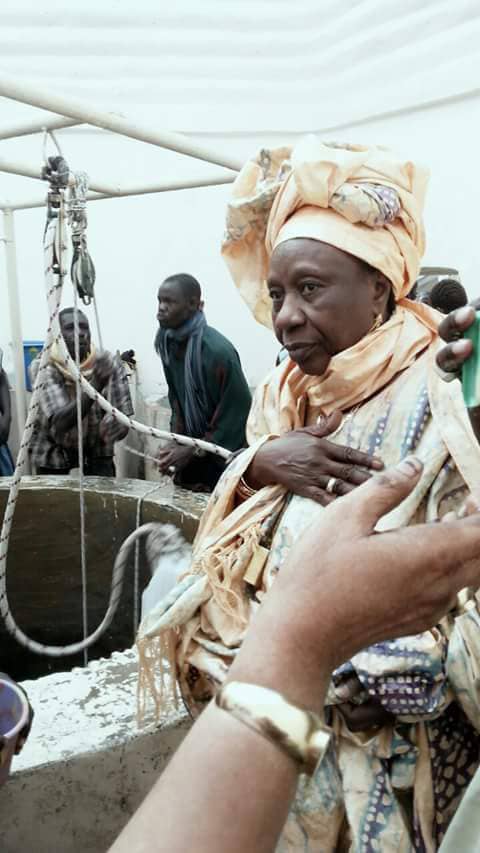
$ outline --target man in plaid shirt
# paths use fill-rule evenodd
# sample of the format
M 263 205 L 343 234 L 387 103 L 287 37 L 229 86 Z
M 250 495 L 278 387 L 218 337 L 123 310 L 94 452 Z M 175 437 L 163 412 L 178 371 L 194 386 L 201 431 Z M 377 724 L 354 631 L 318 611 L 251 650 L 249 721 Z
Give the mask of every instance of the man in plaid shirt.
M 38 474 L 67 474 L 79 465 L 78 446 L 76 385 L 65 369 L 58 349 L 54 346 L 51 352 L 50 360 L 43 375 L 43 387 L 40 393 L 38 414 L 29 450 L 32 462 Z M 107 351 L 97 354 L 91 342 L 90 328 L 87 317 L 79 310 L 78 315 L 81 372 L 99 393 L 107 397 L 111 404 L 129 416 L 134 414 L 126 375 L 120 357 L 114 357 Z M 115 443 L 126 436 L 128 428 L 118 423 L 111 415 L 105 414 L 98 404 L 82 392 L 84 471 L 86 475 L 115 476 L 113 457 Z M 65 308 L 59 315 L 61 330 L 70 355 L 74 358 L 75 347 L 74 322 L 74 308 Z M 29 369 L 33 384 L 38 371 L 39 359 L 38 355 Z

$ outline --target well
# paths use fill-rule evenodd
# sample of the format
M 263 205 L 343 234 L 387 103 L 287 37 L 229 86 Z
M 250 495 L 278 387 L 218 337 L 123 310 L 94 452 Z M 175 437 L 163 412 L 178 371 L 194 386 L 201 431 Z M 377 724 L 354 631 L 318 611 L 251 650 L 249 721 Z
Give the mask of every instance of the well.
M 186 712 L 166 700 L 160 724 L 148 712 L 142 728 L 138 728 L 136 718 L 137 659 L 132 644 L 133 579 L 128 575 L 121 605 L 109 632 L 90 651 L 90 658 L 111 655 L 106 659 L 94 660 L 86 667 L 73 666 L 80 658 L 51 659 L 29 654 L 3 632 L 0 641 L 1 668 L 23 681 L 35 711 L 34 727 L 21 755 L 14 759 L 11 776 L 0 794 L 0 819 L 2 827 L 2 853 L 104 853 L 144 797 L 189 728 Z M 25 478 L 15 518 L 8 564 L 8 591 L 15 618 L 28 634 L 44 642 L 66 644 L 81 638 L 80 574 L 78 524 L 78 482 L 67 478 Z M 138 500 L 143 498 L 142 521 L 174 522 L 191 542 L 207 498 L 174 488 L 169 482 L 151 494 L 152 482 L 89 478 L 86 483 L 89 608 L 90 629 L 99 623 L 106 609 L 114 558 L 123 539 L 135 528 Z M 0 502 L 5 505 L 9 483 L 0 480 Z M 143 568 L 142 584 L 147 578 Z
M 7 589 L 11 610 L 19 626 L 31 637 L 45 644 L 66 645 L 82 639 L 82 623 L 78 479 L 62 477 L 26 477 L 23 481 L 15 514 L 8 559 Z M 100 623 L 107 609 L 114 559 L 122 542 L 135 528 L 138 503 L 142 499 L 141 521 L 171 522 L 180 528 L 188 541 L 192 541 L 207 497 L 175 488 L 169 480 L 165 485 L 132 479 L 85 478 L 88 609 L 88 623 L 90 632 Z M 0 669 L 18 680 L 32 678 L 56 671 L 64 671 L 83 663 L 83 654 L 61 658 L 49 658 L 33 654 L 19 645 L 0 626 Z M 110 628 L 89 651 L 89 659 L 109 656 L 114 651 L 126 649 L 133 643 L 133 562 L 127 574 L 119 608 Z M 2 514 L 8 495 L 8 480 L 0 478 L 0 510 Z M 140 592 L 149 580 L 148 567 L 140 560 Z

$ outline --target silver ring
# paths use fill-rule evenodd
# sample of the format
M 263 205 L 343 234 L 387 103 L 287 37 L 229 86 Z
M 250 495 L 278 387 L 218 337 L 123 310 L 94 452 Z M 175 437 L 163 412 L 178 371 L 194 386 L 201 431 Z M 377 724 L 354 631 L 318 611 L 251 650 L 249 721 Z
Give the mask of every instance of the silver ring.
M 167 470 L 168 474 L 173 475 L 175 474 L 176 470 L 175 466 L 169 466 Z
M 440 367 L 436 361 L 434 361 L 434 369 L 437 374 L 443 381 L 448 383 L 461 378 L 461 371 L 445 371 Z
M 335 494 L 335 487 L 338 480 L 338 478 L 334 477 L 330 477 L 326 486 L 326 492 L 330 494 Z

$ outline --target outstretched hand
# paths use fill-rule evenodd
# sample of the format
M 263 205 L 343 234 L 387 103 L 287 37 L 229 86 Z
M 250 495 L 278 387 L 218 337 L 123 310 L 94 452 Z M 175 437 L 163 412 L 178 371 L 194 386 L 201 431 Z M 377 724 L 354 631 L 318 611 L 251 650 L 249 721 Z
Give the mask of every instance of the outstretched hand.
M 419 481 L 423 466 L 413 459 L 374 477 L 328 508 L 297 542 L 251 622 L 226 679 L 269 687 L 283 694 L 289 702 L 321 715 L 328 678 L 335 667 L 359 650 L 375 642 L 420 631 L 434 625 L 454 603 L 456 591 L 466 586 L 478 587 L 480 580 L 480 514 L 476 505 L 470 518 L 416 526 L 373 535 L 379 519 L 408 496 Z M 182 851 L 189 848 L 193 830 L 197 851 L 274 851 L 298 784 L 298 767 L 275 746 L 212 704 L 194 725 L 155 788 L 112 849 L 119 853 L 157 850 L 160 832 L 165 850 Z M 236 820 L 231 821 L 234 802 Z M 291 725 L 288 713 L 284 727 Z
M 279 642 L 286 644 L 282 652 L 287 661 L 292 648 L 300 648 L 313 669 L 315 661 L 323 666 L 327 657 L 331 671 L 361 649 L 379 641 L 420 632 L 435 625 L 455 603 L 457 591 L 466 587 L 478 588 L 480 584 L 480 508 L 470 500 L 470 516 L 460 520 L 449 520 L 441 524 L 423 524 L 376 534 L 375 528 L 380 518 L 400 504 L 419 482 L 423 465 L 416 459 L 410 458 L 374 477 L 339 502 L 331 504 L 319 520 L 309 527 L 292 549 L 258 615 L 260 632 L 263 620 Z M 326 616 L 319 620 L 319 605 L 328 602 Z

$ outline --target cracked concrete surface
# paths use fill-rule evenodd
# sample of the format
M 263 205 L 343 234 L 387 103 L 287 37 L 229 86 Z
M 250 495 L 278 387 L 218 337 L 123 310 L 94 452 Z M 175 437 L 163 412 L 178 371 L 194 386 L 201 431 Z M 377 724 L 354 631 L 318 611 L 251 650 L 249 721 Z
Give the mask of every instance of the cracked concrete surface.
M 111 653 L 131 642 L 132 599 L 127 596 L 132 577 L 128 577 L 122 599 L 127 625 L 115 636 L 104 638 L 105 647 L 98 646 L 97 657 L 87 666 L 43 675 L 46 668 L 71 666 L 77 660 L 36 658 L 0 629 L 0 657 L 4 658 L 3 668 L 18 678 L 40 674 L 44 677 L 23 682 L 36 713 L 32 731 L 21 755 L 14 758 L 11 777 L 0 792 L 1 853 L 104 853 L 153 784 L 190 725 L 185 712 L 167 703 L 160 724 L 148 719 L 139 731 L 136 719 L 137 660 L 134 649 Z M 61 644 L 81 637 L 78 571 L 74 571 L 78 557 L 78 481 L 71 478 L 24 478 L 14 523 L 8 565 L 9 600 L 21 627 L 34 635 Z M 193 538 L 207 497 L 175 489 L 171 483 L 159 484 L 154 494 L 148 494 L 154 484 L 145 481 L 86 478 L 87 529 L 89 549 L 89 625 L 98 624 L 106 609 L 114 557 L 122 540 L 135 526 L 137 500 L 144 497 L 142 520 L 169 521 L 180 527 L 188 541 Z M 7 498 L 8 482 L 4 477 L 0 487 L 0 512 Z M 115 618 L 115 627 L 122 622 L 121 607 Z
M 140 730 L 136 725 L 137 660 L 135 650 L 114 654 L 107 660 L 94 661 L 83 669 L 78 668 L 69 673 L 56 673 L 24 684 L 35 710 L 35 719 L 31 734 L 21 755 L 15 758 L 10 779 L 1 791 L 0 802 L 2 853 L 104 853 L 152 785 L 187 731 L 190 723 L 185 713 L 166 701 L 164 715 L 157 726 L 151 716 Z

